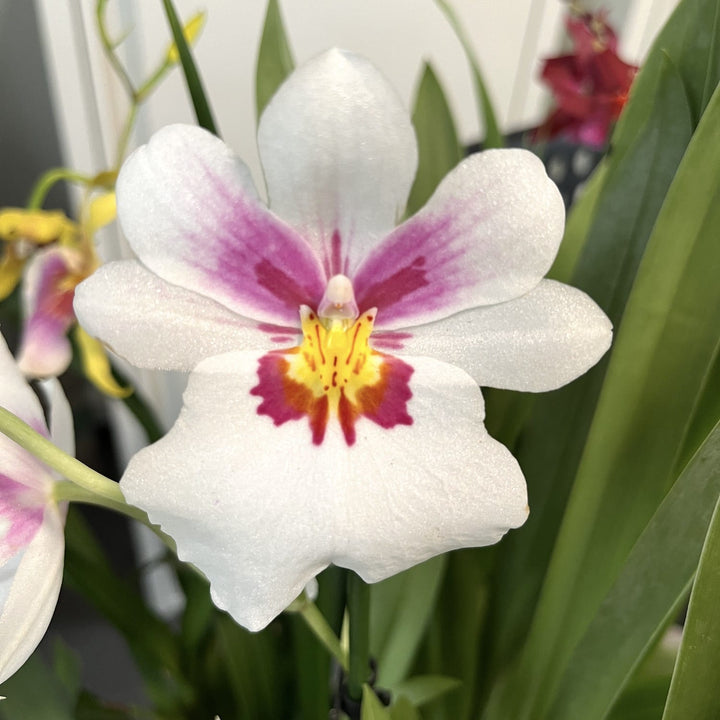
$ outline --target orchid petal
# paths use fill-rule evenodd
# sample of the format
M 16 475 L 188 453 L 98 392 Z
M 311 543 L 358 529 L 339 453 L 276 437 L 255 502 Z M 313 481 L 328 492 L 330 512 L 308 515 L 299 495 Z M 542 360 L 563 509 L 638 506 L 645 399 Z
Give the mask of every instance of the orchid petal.
M 536 286 L 552 264 L 562 237 L 565 213 L 562 198 L 556 186 L 547 176 L 542 162 L 529 151 L 517 150 L 491 150 L 471 156 L 457 166 L 441 183 L 425 207 L 417 214 L 400 226 L 368 256 L 353 278 L 359 308 L 379 307 L 376 329 L 391 329 L 430 322 L 473 307 L 503 302 L 522 295 Z
M 50 378 L 39 382 L 40 391 L 44 394 L 49 410 L 49 420 L 50 438 L 57 447 L 71 456 L 75 456 L 75 442 L 74 423 L 70 405 L 61 385 L 57 378 Z
M 131 247 L 147 267 L 168 282 L 190 289 L 222 304 L 237 313 L 275 324 L 296 323 L 298 306 L 303 303 L 315 304 L 324 292 L 325 278 L 318 260 L 301 237 L 268 211 L 259 199 L 247 168 L 221 140 L 201 128 L 173 124 L 157 132 L 148 144 L 136 150 L 123 166 L 117 182 L 118 215 Z
M 524 296 L 502 304 L 465 311 L 442 321 L 412 328 L 400 333 L 377 333 L 372 336 L 373 344 L 380 349 L 391 348 L 402 353 L 425 354 L 462 367 L 482 386 L 537 392 L 552 390 L 568 383 L 584 373 L 598 361 L 609 348 L 612 338 L 612 325 L 599 307 L 582 291 L 552 280 L 543 280 L 538 286 Z
M 393 227 L 403 211 L 417 167 L 417 152 L 415 136 L 406 111 L 394 90 L 368 61 L 354 54 L 335 49 L 320 55 L 296 70 L 272 98 L 261 118 L 258 133 L 258 142 L 272 210 L 300 231 L 323 261 L 326 275 L 351 274 L 358 263 Z
M 210 580 L 214 602 L 251 630 L 261 629 L 300 593 L 308 581 L 331 562 L 357 570 L 367 581 L 379 580 L 448 549 L 496 542 L 510 528 L 523 524 L 527 514 L 525 483 L 516 462 L 504 447 L 490 438 L 482 424 L 482 396 L 474 381 L 461 370 L 427 358 L 412 358 L 411 399 L 407 407 L 414 423 L 387 429 L 365 418 L 357 423 L 357 441 L 349 447 L 338 422 L 331 421 L 321 444 L 315 444 L 308 423 L 291 421 L 275 425 L 270 417 L 258 414 L 258 400 L 249 392 L 257 382 L 258 356 L 250 353 L 230 353 L 203 361 L 191 375 L 180 418 L 165 438 L 134 456 L 120 484 L 129 501 L 141 507 L 177 541 L 179 557 L 196 565 Z
M 45 633 L 55 608 L 62 580 L 64 553 L 64 538 L 62 513 L 55 507 L 49 506 L 45 509 L 42 523 L 34 537 L 22 554 L 0 568 L 0 675 L 0 684 L 14 673 L 29 657 Z
M 0 377 L 2 381 L 0 385 L 0 406 L 8 410 L 20 418 L 38 432 L 48 437 L 48 432 L 42 408 L 38 399 L 25 380 L 8 348 L 4 338 L 0 334 Z M 0 433 L 0 445 L 4 440 L 10 446 L 20 450 L 18 446 Z M 3 465 L 3 471 L 7 472 L 7 468 Z
M 202 358 L 240 348 L 254 348 L 260 350 L 292 344 L 299 332 L 298 328 L 264 325 L 236 314 L 210 298 L 168 283 L 135 261 L 122 261 L 105 264 L 77 287 L 75 294 L 75 308 L 80 322 L 87 332 L 98 337 L 115 352 L 137 366 L 159 369 L 190 371 Z M 297 307 L 292 325 L 298 325 Z
M 23 289 L 23 307 L 25 319 L 18 357 L 18 365 L 22 372 L 31 377 L 58 376 L 67 369 L 72 357 L 72 348 L 65 334 L 75 320 L 72 304 L 77 273 L 82 264 L 82 258 L 77 252 L 68 248 L 52 247 L 36 254 L 29 263 Z

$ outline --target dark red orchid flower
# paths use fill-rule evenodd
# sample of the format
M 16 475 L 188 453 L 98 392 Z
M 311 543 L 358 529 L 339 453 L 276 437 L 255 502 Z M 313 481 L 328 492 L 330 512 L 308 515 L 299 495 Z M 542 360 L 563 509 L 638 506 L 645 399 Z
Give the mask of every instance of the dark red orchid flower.
M 623 61 L 617 56 L 617 37 L 606 21 L 606 12 L 571 14 L 566 25 L 574 46 L 573 53 L 547 59 L 542 69 L 541 78 L 550 88 L 554 97 L 556 107 L 534 133 L 534 140 L 545 140 L 560 135 L 588 145 L 598 147 L 604 144 L 627 99 L 630 87 L 638 68 Z

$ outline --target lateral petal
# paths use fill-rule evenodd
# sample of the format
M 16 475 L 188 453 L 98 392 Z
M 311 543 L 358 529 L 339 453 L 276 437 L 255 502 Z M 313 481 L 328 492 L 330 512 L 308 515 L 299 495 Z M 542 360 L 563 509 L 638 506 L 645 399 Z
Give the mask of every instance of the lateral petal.
M 610 346 L 612 338 L 612 325 L 604 313 L 585 293 L 570 286 L 550 280 L 544 280 L 526 295 L 504 303 L 465 311 L 434 323 L 410 328 L 401 333 L 373 334 L 374 344 L 381 349 L 389 342 L 396 352 L 429 355 L 464 368 L 479 385 L 523 391 L 542 392 L 558 388 L 577 378 L 598 362 Z
M 366 258 L 352 279 L 360 311 L 369 307 L 379 307 L 376 329 L 392 329 L 431 322 L 470 308 L 503 302 L 522 295 L 535 287 L 549 269 L 562 238 L 565 213 L 563 202 L 557 187 L 547 176 L 542 162 L 530 152 L 517 149 L 487 151 L 473 155 L 462 162 L 443 180 L 424 208 L 400 226 Z
M 63 519 L 60 512 L 56 506 L 47 506 L 42 523 L 34 537 L 21 556 L 0 568 L 0 684 L 13 674 L 30 656 L 44 635 L 55 609 L 63 575 L 64 545 Z
M 239 314 L 269 323 L 288 324 L 295 321 L 300 303 L 317 304 L 324 290 L 325 278 L 319 262 L 306 242 L 292 229 L 268 211 L 259 198 L 247 168 L 220 139 L 197 126 L 172 125 L 159 130 L 147 144 L 135 151 L 122 167 L 117 184 L 118 218 L 132 248 L 147 267 L 165 280 L 210 298 Z
M 292 324 L 288 327 L 265 325 L 237 314 L 218 302 L 185 288 L 168 283 L 135 261 L 122 261 L 105 264 L 76 288 L 75 308 L 79 321 L 88 333 L 99 338 L 115 352 L 137 366 L 159 369 L 189 371 L 203 358 L 241 348 L 267 349 L 292 343 L 299 330 L 292 326 L 298 324 L 296 308 Z

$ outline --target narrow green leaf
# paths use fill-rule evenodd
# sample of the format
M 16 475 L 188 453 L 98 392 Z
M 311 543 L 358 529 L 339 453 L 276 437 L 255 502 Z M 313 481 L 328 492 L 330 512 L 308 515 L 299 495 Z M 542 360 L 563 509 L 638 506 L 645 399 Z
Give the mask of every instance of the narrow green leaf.
M 462 25 L 449 4 L 444 0 L 435 0 L 438 6 L 447 18 L 464 50 L 472 72 L 478 106 L 478 113 L 483 123 L 485 130 L 485 137 L 482 144 L 484 149 L 504 147 L 504 141 L 498 125 L 495 111 L 478 61 Z
M 389 710 L 383 706 L 371 687 L 365 683 L 362 688 L 361 720 L 393 720 Z
M 256 69 L 256 116 L 258 120 L 264 109 L 272 96 L 285 79 L 292 71 L 294 67 L 294 62 L 286 34 L 278 0 L 268 0 L 267 8 L 263 30 L 259 48 Z
M 400 682 L 390 687 L 393 697 L 405 696 L 415 707 L 420 707 L 460 687 L 461 683 L 458 679 L 439 675 L 419 675 Z
M 104 615 L 125 638 L 143 676 L 148 692 L 158 706 L 172 708 L 190 695 L 193 691 L 184 682 L 180 665 L 179 650 L 174 636 L 167 626 L 149 610 L 137 590 L 119 578 L 110 566 L 87 524 L 77 510 L 71 506 L 66 525 L 66 546 L 65 579 L 69 586 L 82 594 L 98 611 Z
M 660 34 L 634 84 L 631 96 L 614 134 L 588 237 L 575 267 L 572 284 L 589 293 L 607 313 L 618 328 L 635 274 L 665 195 L 692 134 L 694 122 L 691 100 L 699 105 L 696 77 L 699 73 L 704 79 L 712 64 L 712 38 L 706 29 L 712 26 L 716 11 L 716 0 L 684 0 Z M 529 481 L 530 517 L 524 528 L 508 537 L 501 548 L 497 595 L 492 604 L 499 609 L 492 624 L 492 674 L 502 673 L 526 638 L 557 532 L 573 482 L 607 366 L 607 358 L 585 376 L 564 389 L 539 397 L 521 437 L 516 454 Z M 505 691 L 497 690 L 488 717 L 506 717 L 512 714 L 497 697 L 504 694 L 511 704 L 526 693 L 507 681 Z M 561 632 L 562 611 L 558 612 L 555 632 Z M 538 673 L 549 663 L 538 665 Z
M 407 203 L 407 214 L 412 215 L 424 205 L 442 179 L 464 156 L 458 140 L 451 111 L 442 87 L 431 66 L 426 62 L 415 100 L 412 121 L 417 135 L 419 159 L 417 174 Z
M 448 556 L 446 575 L 417 664 L 422 672 L 454 676 L 462 683 L 452 692 L 444 695 L 423 710 L 423 716 L 435 720 L 463 720 L 476 717 L 473 710 L 487 691 L 486 684 L 490 679 L 482 650 L 482 641 L 487 627 L 493 622 L 488 616 L 488 587 L 492 578 L 498 553 L 496 546 L 455 551 Z
M 548 273 L 548 277 L 563 282 L 570 282 L 576 266 L 586 242 L 595 217 L 601 192 L 604 186 L 607 174 L 607 161 L 603 160 L 597 167 L 587 182 L 580 197 L 573 205 L 569 213 L 561 246 L 552 267 Z
M 664 714 L 662 720 L 715 720 L 720 717 L 720 687 L 717 681 L 717 663 L 720 656 L 720 614 L 718 610 L 718 600 L 720 593 L 720 493 L 716 493 L 718 497 L 712 519 L 702 551 L 696 579 L 693 587 L 681 645 Z M 720 467 L 720 462 L 716 457 L 715 468 Z
M 189 46 L 185 38 L 183 29 L 173 4 L 171 0 L 162 0 L 164 8 L 180 60 L 187 86 L 199 125 L 214 134 L 218 135 L 212 112 L 206 96 L 200 76 L 196 66 Z
M 446 564 L 446 556 L 438 556 L 395 576 L 371 586 L 370 619 L 370 650 L 378 665 L 378 682 L 381 687 L 393 685 L 406 677 L 433 611 Z
M 419 712 L 413 704 L 407 697 L 401 696 L 390 706 L 390 716 L 392 720 L 421 720 Z
M 720 253 L 716 229 L 720 223 L 720 204 L 716 202 L 720 189 L 720 92 L 716 91 L 702 118 L 668 192 L 644 256 L 627 305 L 565 519 L 562 527 L 520 673 L 536 667 L 534 679 L 516 717 L 544 717 L 574 645 L 578 642 L 639 535 L 674 480 L 673 469 L 682 451 L 689 424 L 718 351 L 717 329 L 720 318 L 720 283 L 716 282 Z
M 616 581 L 571 657 L 549 717 L 555 720 L 572 720 L 581 716 L 586 720 L 603 719 L 646 651 L 677 613 L 677 609 L 684 601 L 698 562 L 716 498 L 720 495 L 720 421 L 713 430 L 675 483 L 633 548 Z M 697 717 L 690 712 L 684 717 Z
M 0 720 L 74 720 L 76 698 L 69 696 L 64 686 L 42 661 L 39 653 L 35 653 L 18 671 L 0 686 L 0 695 L 7 699 L 0 701 Z
M 643 106 L 647 124 L 633 131 L 635 141 L 622 154 L 618 153 L 606 159 L 604 177 L 592 215 L 593 220 L 579 257 L 568 262 L 575 267 L 571 284 L 587 292 L 608 314 L 615 327 L 619 325 L 635 274 L 664 197 L 692 133 L 683 84 L 671 65 L 664 75 L 646 80 L 647 75 L 637 78 L 641 88 L 650 83 L 655 92 L 646 97 L 644 91 L 637 97 L 649 105 L 651 113 Z M 528 628 L 578 466 L 608 362 L 607 355 L 596 367 L 567 387 L 537 398 L 519 441 L 516 456 L 529 481 L 530 518 L 520 532 L 510 534 L 501 548 L 497 605 L 501 610 L 493 624 L 494 639 L 493 664 L 499 671 L 527 636 Z M 511 702 L 520 698 L 515 691 Z

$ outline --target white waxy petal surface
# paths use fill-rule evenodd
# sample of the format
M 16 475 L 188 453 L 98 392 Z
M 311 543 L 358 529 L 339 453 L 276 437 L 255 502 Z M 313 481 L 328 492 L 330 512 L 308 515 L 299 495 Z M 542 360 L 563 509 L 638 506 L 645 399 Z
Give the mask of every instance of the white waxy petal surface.
M 134 456 L 120 484 L 129 501 L 145 509 L 177 542 L 179 557 L 196 565 L 210 580 L 215 602 L 251 630 L 261 629 L 289 604 L 311 578 L 332 561 L 356 570 L 368 581 L 379 580 L 450 548 L 494 543 L 510 528 L 523 524 L 528 510 L 523 474 L 508 451 L 488 436 L 482 424 L 482 397 L 474 381 L 461 370 L 427 358 L 408 358 L 415 370 L 409 385 L 414 395 L 407 406 L 414 424 L 385 429 L 364 418 L 357 421 L 357 442 L 348 448 L 337 421 L 331 417 L 323 443 L 315 446 L 305 418 L 276 426 L 269 417 L 256 414 L 258 399 L 249 393 L 257 383 L 257 354 L 231 353 L 202 362 L 191 375 L 181 416 L 167 437 Z
M 64 550 L 63 518 L 57 507 L 47 506 L 42 524 L 32 540 L 23 553 L 16 568 L 13 563 L 5 567 L 0 567 L 0 596 L 6 599 L 0 610 L 0 684 L 14 673 L 30 656 L 42 638 L 50 622 L 57 602 L 63 574 Z
M 122 261 L 105 264 L 76 288 L 75 308 L 79 321 L 86 331 L 100 339 L 115 352 L 137 366 L 157 369 L 189 371 L 202 359 L 236 349 L 267 349 L 292 345 L 299 330 L 292 328 L 261 329 L 260 323 L 241 316 L 209 298 L 184 288 L 167 283 L 135 261 Z
M 409 328 L 392 346 L 397 354 L 425 354 L 462 367 L 482 386 L 537 392 L 552 390 L 572 381 L 593 366 L 609 348 L 612 338 L 612 326 L 602 310 L 582 291 L 551 280 L 543 280 L 537 287 L 522 297 L 501 304 L 464 311 L 436 323 Z M 379 348 L 383 347 L 383 333 L 375 333 L 372 339 Z
M 395 91 L 369 60 L 334 48 L 309 61 L 296 70 L 280 88 L 263 113 L 258 130 L 258 145 L 268 188 L 270 207 L 285 220 L 298 229 L 319 255 L 328 277 L 340 273 L 351 274 L 358 261 L 393 228 L 404 209 L 417 166 L 417 150 L 414 132 L 407 113 Z
M 258 197 L 247 168 L 220 139 L 198 127 L 172 124 L 158 131 L 147 144 L 137 149 L 123 165 L 117 183 L 118 218 L 129 243 L 144 265 L 168 282 L 187 288 L 217 301 L 237 313 L 264 322 L 282 324 L 295 322 L 299 304 L 316 304 L 322 295 L 326 280 L 318 260 L 301 236 L 269 211 Z
M 541 161 L 530 152 L 518 149 L 490 150 L 470 156 L 447 175 L 423 209 L 396 229 L 365 259 L 352 279 L 361 313 L 366 307 L 379 307 L 376 329 L 395 329 L 439 320 L 462 310 L 506 301 L 526 293 L 538 284 L 552 264 L 563 235 L 565 211 L 559 190 L 548 177 Z

